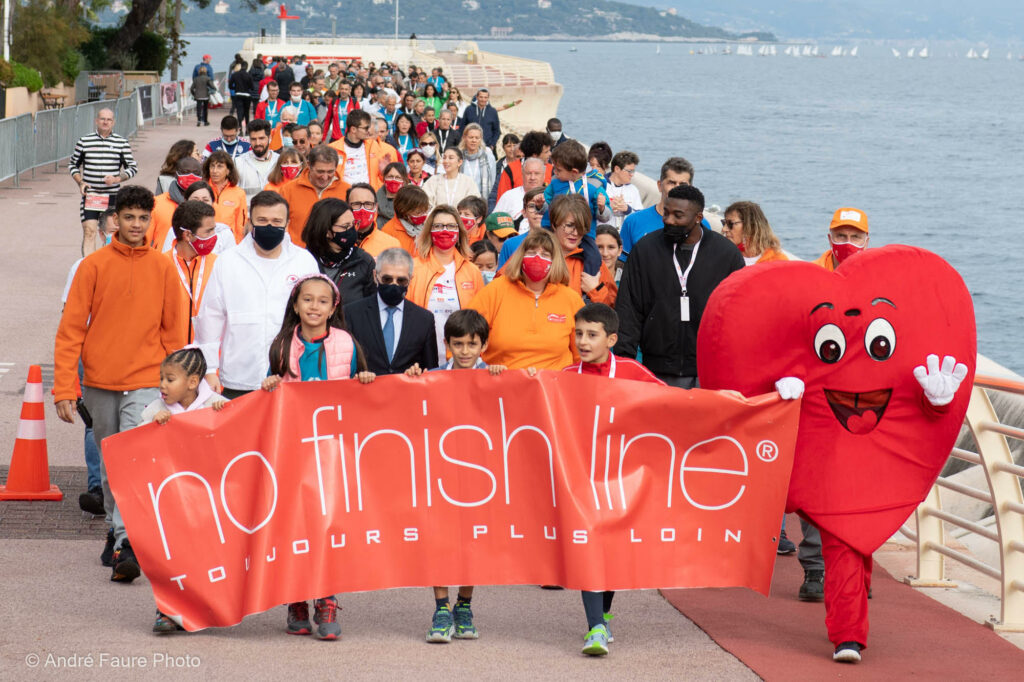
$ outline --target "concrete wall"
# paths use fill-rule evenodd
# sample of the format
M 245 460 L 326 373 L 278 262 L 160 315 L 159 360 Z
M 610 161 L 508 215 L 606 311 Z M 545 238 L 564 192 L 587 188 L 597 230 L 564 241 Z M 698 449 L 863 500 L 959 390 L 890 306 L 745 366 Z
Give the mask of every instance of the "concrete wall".
M 5 118 L 9 118 L 26 113 L 35 113 L 43 108 L 43 100 L 40 96 L 40 92 L 52 92 L 66 95 L 65 105 L 76 105 L 74 98 L 74 88 L 60 85 L 50 88 L 45 88 L 38 92 L 30 93 L 26 87 L 8 88 L 6 92 Z

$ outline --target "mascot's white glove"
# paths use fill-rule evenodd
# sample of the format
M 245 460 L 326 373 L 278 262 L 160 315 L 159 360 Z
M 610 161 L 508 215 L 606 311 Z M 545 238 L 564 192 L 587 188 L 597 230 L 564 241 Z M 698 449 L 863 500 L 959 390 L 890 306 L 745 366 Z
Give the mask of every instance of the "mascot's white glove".
M 783 377 L 775 383 L 776 389 L 782 399 L 787 400 L 792 400 L 801 398 L 804 392 L 805 387 L 804 383 L 801 379 L 794 377 Z
M 940 367 L 938 355 L 929 354 L 926 359 L 927 368 L 923 366 L 914 367 L 913 374 L 921 386 L 928 401 L 934 406 L 943 406 L 949 404 L 953 399 L 962 381 L 968 374 L 968 367 L 962 363 L 957 363 L 953 356 L 945 356 Z

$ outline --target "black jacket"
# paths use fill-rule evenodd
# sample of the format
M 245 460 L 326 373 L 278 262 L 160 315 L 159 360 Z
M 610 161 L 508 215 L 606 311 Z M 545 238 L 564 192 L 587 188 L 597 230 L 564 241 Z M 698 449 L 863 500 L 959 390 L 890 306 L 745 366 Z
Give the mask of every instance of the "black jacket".
M 690 322 L 682 322 L 680 312 L 681 289 L 678 275 L 673 264 L 673 245 L 663 236 L 663 230 L 656 230 L 643 237 L 630 252 L 620 283 L 615 307 L 619 317 L 619 338 L 614 350 L 615 354 L 636 358 L 638 347 L 642 352 L 642 363 L 654 373 L 691 377 L 697 376 L 696 346 L 698 329 L 703 312 L 711 293 L 728 275 L 744 267 L 743 257 L 734 244 L 720 234 L 704 229 L 695 262 L 687 280 L 687 291 L 690 302 Z M 685 270 L 687 263 L 683 263 L 680 270 Z
M 451 128 L 447 131 L 435 130 L 433 133 L 438 142 L 438 147 L 436 153 L 436 160 L 440 158 L 444 151 L 450 148 L 457 148 L 461 137 L 460 131 Z M 495 181 L 495 186 L 498 184 Z
M 317 259 L 320 272 L 329 277 L 335 282 L 341 295 L 342 305 L 360 300 L 366 297 L 376 295 L 377 287 L 374 277 L 375 261 L 371 255 L 359 248 L 354 248 L 352 254 L 342 262 L 334 266 L 327 265 L 321 259 Z
M 416 362 L 424 371 L 438 366 L 437 344 L 433 314 L 407 300 L 404 303 L 402 325 L 392 362 L 388 362 L 384 342 L 378 298 L 374 295 L 344 306 L 344 314 L 348 330 L 362 347 L 369 370 L 379 375 L 402 373 Z
M 253 82 L 248 71 L 241 69 L 232 73 L 229 78 L 229 88 L 235 91 L 236 95 L 251 97 L 254 86 Z

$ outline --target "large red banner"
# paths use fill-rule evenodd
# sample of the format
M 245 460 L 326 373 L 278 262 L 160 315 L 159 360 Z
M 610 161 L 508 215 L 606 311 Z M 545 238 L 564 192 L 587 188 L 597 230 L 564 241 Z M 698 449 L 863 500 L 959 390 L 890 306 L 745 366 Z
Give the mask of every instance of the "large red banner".
M 744 585 L 767 595 L 791 469 L 800 401 L 781 401 L 775 393 L 746 400 L 737 393 L 667 388 L 639 382 L 543 371 L 535 379 L 518 370 L 495 378 L 482 371 L 446 371 L 417 378 L 383 377 L 368 386 L 350 381 L 287 383 L 272 393 L 254 392 L 216 412 L 208 409 L 176 416 L 166 426 L 148 425 L 109 438 L 102 443 L 109 479 L 134 548 L 162 612 L 180 616 L 187 630 L 229 625 L 279 604 L 343 592 L 414 586 L 477 584 L 557 584 L 573 589 L 621 589 Z

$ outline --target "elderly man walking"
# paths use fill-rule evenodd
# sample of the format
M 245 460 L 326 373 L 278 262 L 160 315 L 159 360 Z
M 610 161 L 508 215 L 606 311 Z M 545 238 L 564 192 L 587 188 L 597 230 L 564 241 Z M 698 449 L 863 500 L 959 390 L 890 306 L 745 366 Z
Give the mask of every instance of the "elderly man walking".
M 95 120 L 96 131 L 83 136 L 76 142 L 68 167 L 72 178 L 78 184 L 81 195 L 80 216 L 83 232 L 82 255 L 86 256 L 96 250 L 97 231 L 100 217 L 110 207 L 111 199 L 121 187 L 121 183 L 136 175 L 138 168 L 127 139 L 113 132 L 115 121 L 113 109 L 105 108 L 99 111 Z

